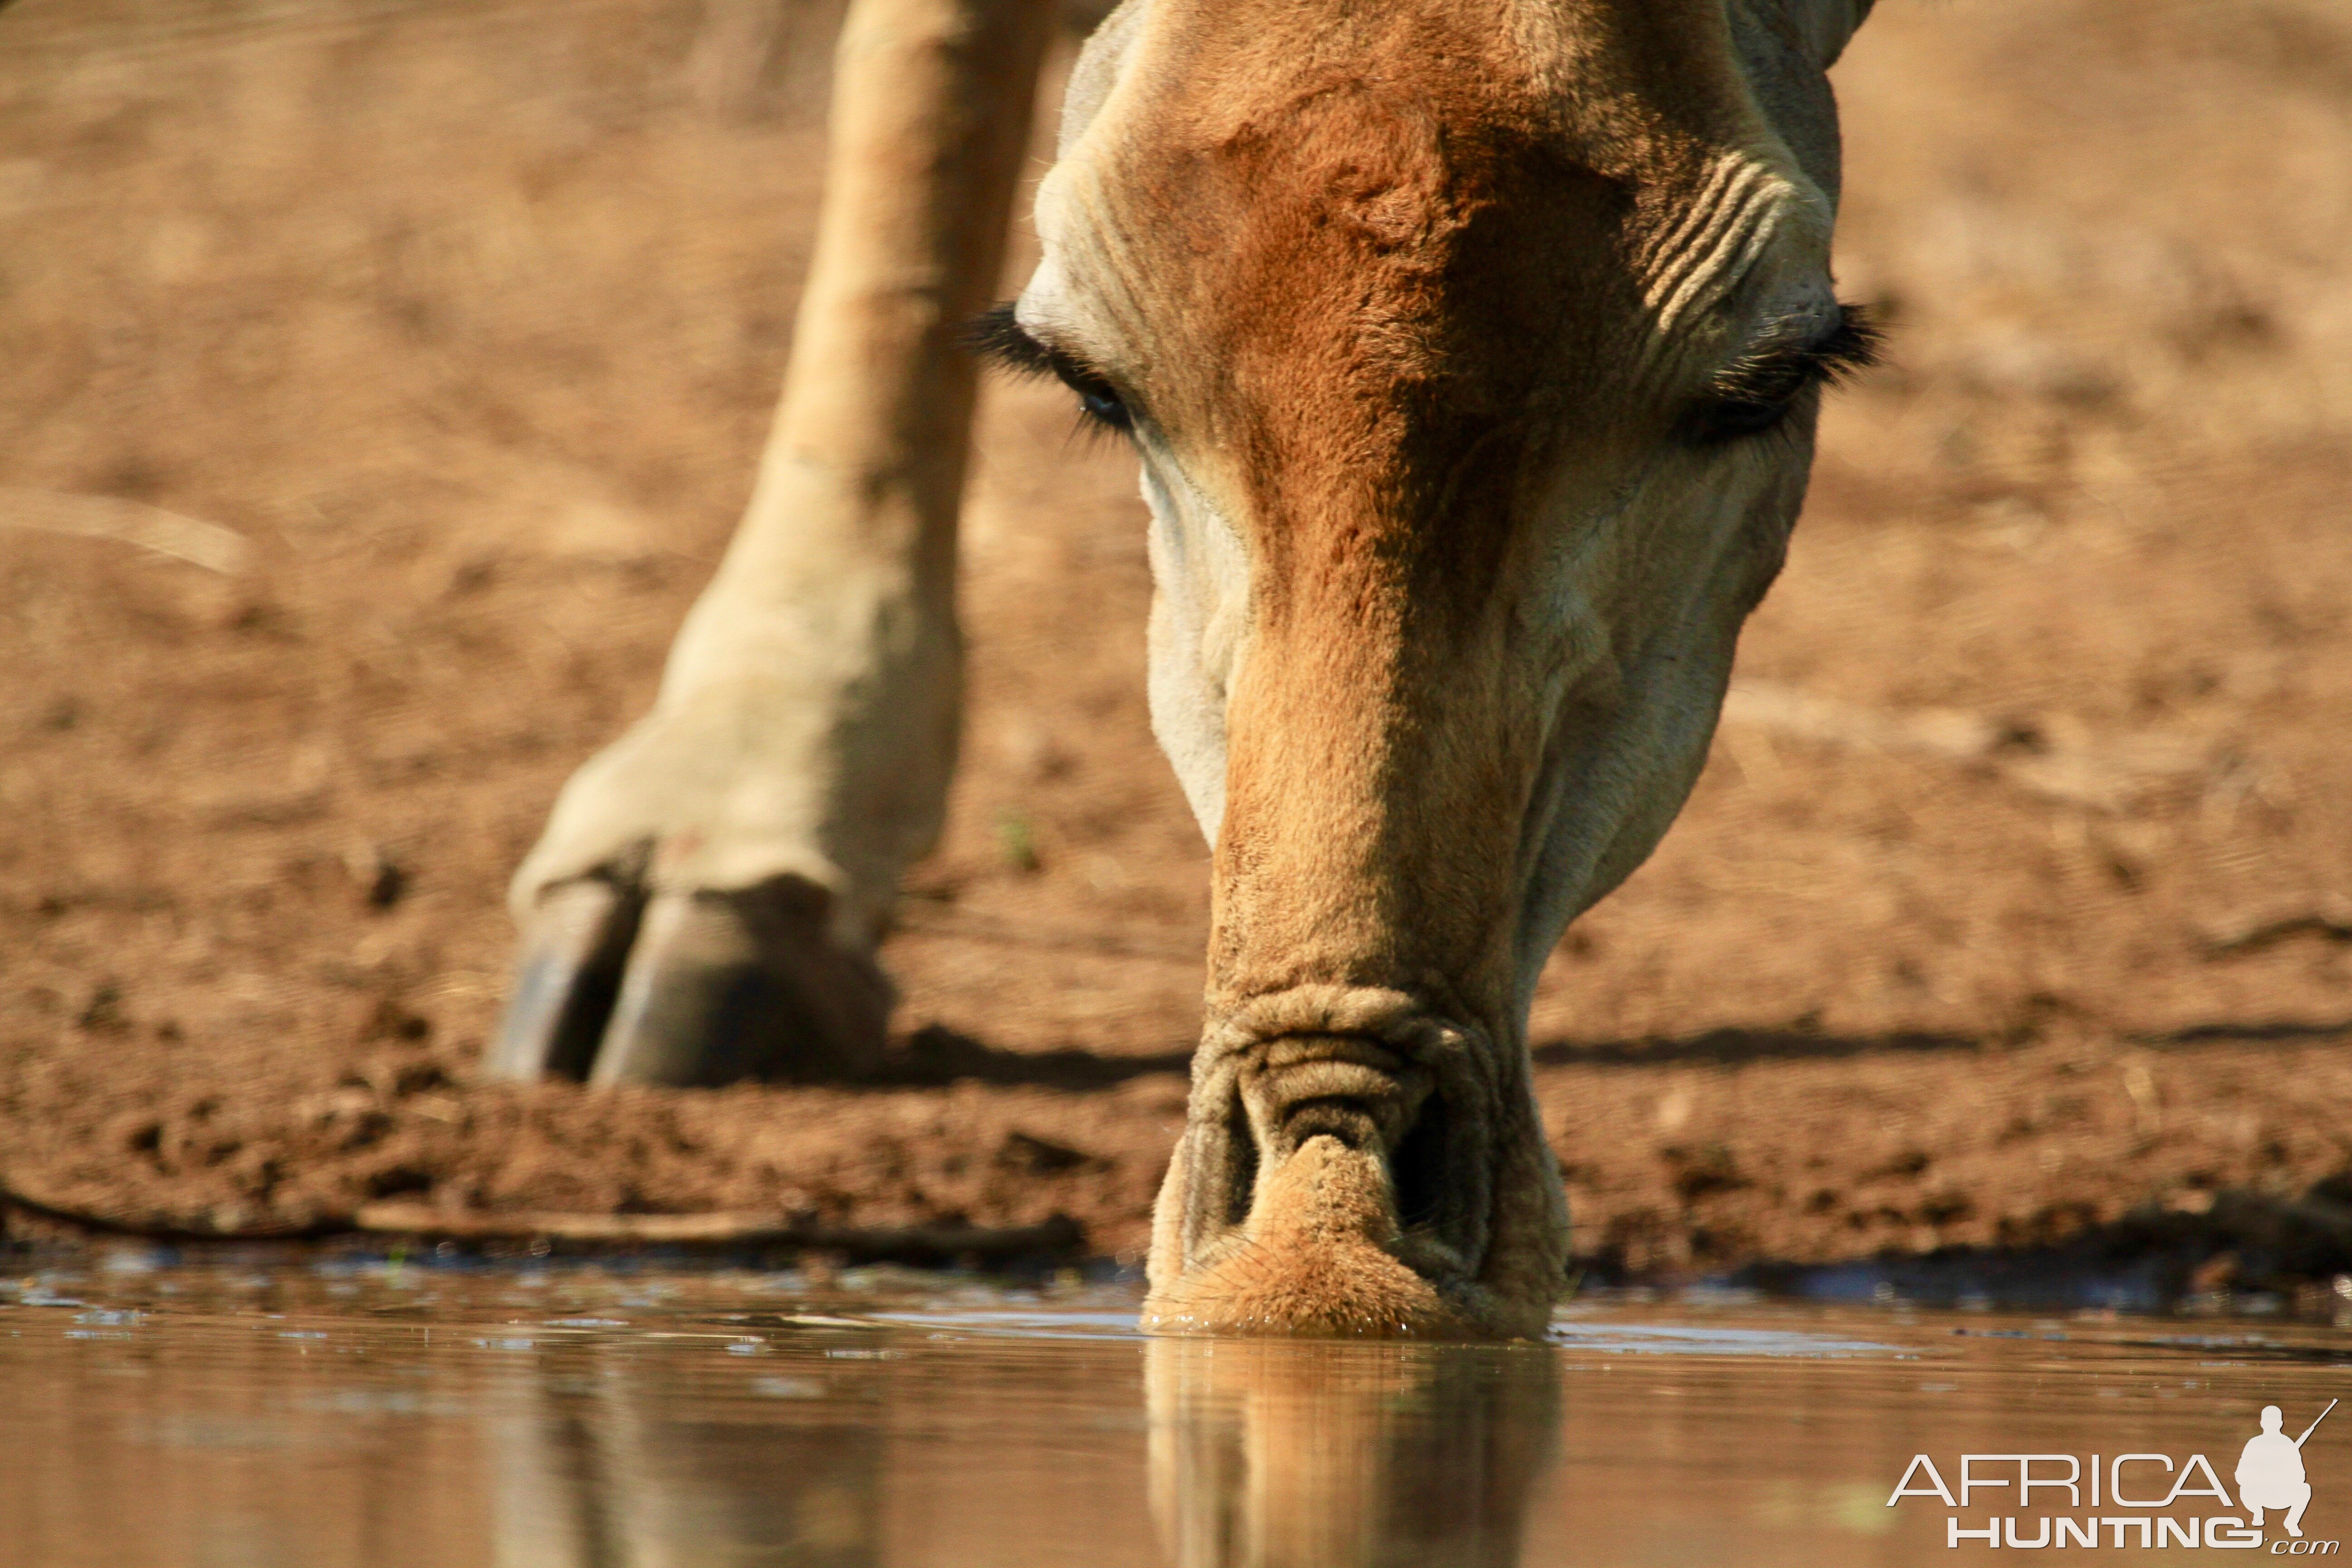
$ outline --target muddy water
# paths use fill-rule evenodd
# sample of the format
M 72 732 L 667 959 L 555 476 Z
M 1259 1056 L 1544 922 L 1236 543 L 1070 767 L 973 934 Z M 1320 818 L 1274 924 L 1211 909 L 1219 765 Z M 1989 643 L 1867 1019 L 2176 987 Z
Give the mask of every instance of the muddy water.
M 1131 1332 L 1132 1295 L 1111 1284 L 1025 1290 L 908 1274 L 784 1275 L 349 1262 L 187 1268 L 135 1252 L 0 1282 L 0 1563 L 77 1568 L 498 1564 L 502 1568 L 678 1568 L 704 1564 L 1890 1564 L 1971 1560 L 1989 1546 L 1950 1530 L 2009 1529 L 2021 1549 L 2064 1518 L 2069 1561 L 2126 1562 L 2233 1532 L 2193 1455 L 2234 1502 L 2239 1450 L 2274 1402 L 2291 1436 L 2352 1382 L 2352 1336 L 2319 1325 L 1807 1307 L 1722 1297 L 1583 1303 L 1562 1311 L 1549 1344 L 1492 1349 L 1144 1341 Z M 2352 1538 L 2352 1406 L 2308 1439 L 2306 1542 Z M 1969 1506 L 1947 1508 L 1924 1471 L 1887 1507 L 1918 1453 L 1956 1490 L 1963 1455 L 2028 1454 L 2044 1483 L 2021 1504 L 2016 1460 L 1972 1460 Z M 2275 1512 L 2257 1554 L 2287 1555 Z

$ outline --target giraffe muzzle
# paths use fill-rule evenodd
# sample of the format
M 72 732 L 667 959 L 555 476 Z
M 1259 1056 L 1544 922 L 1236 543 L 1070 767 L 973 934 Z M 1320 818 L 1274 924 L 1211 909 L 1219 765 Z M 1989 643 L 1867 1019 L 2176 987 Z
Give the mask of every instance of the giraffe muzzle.
M 1164 1331 L 1453 1336 L 1480 1332 L 1480 1270 L 1492 1229 L 1497 1086 L 1481 1036 L 1414 1009 L 1384 1006 L 1378 1028 L 1291 1030 L 1265 1037 L 1229 1027 L 1202 1048 L 1186 1132 L 1171 1169 L 1153 1253 L 1151 1322 Z

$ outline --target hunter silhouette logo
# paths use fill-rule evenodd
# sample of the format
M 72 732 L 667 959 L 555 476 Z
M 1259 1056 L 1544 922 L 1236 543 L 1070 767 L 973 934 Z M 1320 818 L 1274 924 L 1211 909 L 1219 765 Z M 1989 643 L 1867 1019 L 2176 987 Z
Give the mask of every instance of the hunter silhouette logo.
M 2301 1520 L 2312 1496 L 2301 1454 L 2303 1445 L 2338 1402 L 2334 1399 L 2299 1436 L 2290 1439 L 2284 1435 L 2282 1408 L 2267 1405 L 2261 1413 L 2262 1431 L 2246 1442 L 2235 1471 L 2242 1506 L 2247 1510 L 2249 1526 L 2260 1529 L 2264 1510 L 2286 1510 L 2284 1526 L 2292 1538 L 2302 1539 Z
M 1954 1550 L 1974 1542 L 1991 1548 L 2095 1547 L 2263 1549 L 2278 1556 L 2336 1555 L 2339 1542 L 2305 1540 L 2302 1523 L 2314 1494 L 2302 1450 L 2338 1402 L 2332 1398 L 2299 1436 L 2288 1436 L 2279 1405 L 2262 1407 L 2259 1432 L 2244 1442 L 2234 1472 L 2236 1500 L 2206 1455 L 2131 1452 L 2113 1455 L 2012 1452 L 1962 1454 L 1949 1484 L 1930 1455 L 1916 1454 L 1885 1505 L 1892 1508 L 1909 1499 L 1934 1498 L 1947 1508 L 1946 1544 Z M 2265 1514 L 2278 1515 L 2284 1537 L 2265 1541 Z M 1990 1490 L 1998 1512 L 1970 1517 L 1990 1500 L 1976 1495 Z

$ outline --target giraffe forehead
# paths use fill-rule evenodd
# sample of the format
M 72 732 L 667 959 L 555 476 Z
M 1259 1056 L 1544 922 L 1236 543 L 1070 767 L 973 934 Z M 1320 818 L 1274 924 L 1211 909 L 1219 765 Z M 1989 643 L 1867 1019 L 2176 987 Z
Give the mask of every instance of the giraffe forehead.
M 1170 310 L 1241 352 L 1295 346 L 1301 333 L 1354 335 L 1375 350 L 1455 311 L 1485 315 L 1486 331 L 1549 335 L 1563 308 L 1585 313 L 1585 332 L 1652 338 L 1702 315 L 1787 231 L 1816 229 L 1803 184 L 1757 115 L 1719 26 L 1651 13 L 1708 11 L 1666 0 L 1554 5 L 1549 30 L 1532 28 L 1510 4 L 1403 4 L 1333 12 L 1310 5 L 1155 0 L 1155 18 L 1135 43 L 1127 86 L 1040 205 L 1040 230 L 1082 258 L 1066 280 L 1108 289 L 1108 313 L 1164 340 Z

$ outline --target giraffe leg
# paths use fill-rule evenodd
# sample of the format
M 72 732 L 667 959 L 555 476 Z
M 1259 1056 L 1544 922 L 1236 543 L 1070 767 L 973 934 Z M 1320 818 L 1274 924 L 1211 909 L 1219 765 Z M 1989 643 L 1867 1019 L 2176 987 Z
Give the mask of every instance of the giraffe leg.
M 521 935 L 514 997 L 486 1065 L 493 1076 L 708 1085 L 743 1077 L 849 1076 L 872 1063 L 883 1043 L 891 992 L 871 958 L 904 868 L 936 841 L 957 745 L 961 656 L 953 609 L 957 519 L 976 374 L 960 338 L 995 289 L 1045 45 L 1057 16 L 1051 0 L 854 0 L 839 43 L 825 194 L 782 397 L 749 510 L 715 577 L 685 621 L 652 710 L 570 780 L 511 890 Z

